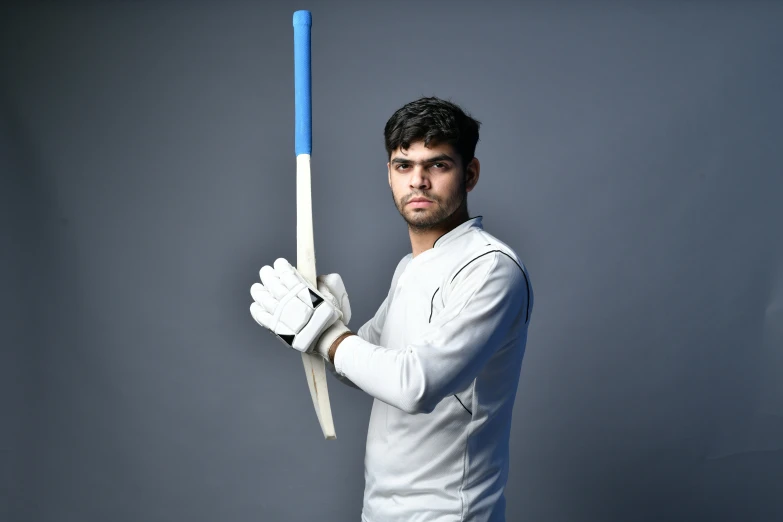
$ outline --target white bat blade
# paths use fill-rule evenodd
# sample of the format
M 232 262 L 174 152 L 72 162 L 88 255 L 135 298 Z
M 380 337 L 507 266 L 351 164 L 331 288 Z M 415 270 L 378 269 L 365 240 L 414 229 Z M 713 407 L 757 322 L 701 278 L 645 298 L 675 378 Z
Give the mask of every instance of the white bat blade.
M 297 176 L 296 180 L 297 190 L 297 269 L 315 288 L 317 284 L 316 276 L 312 211 L 310 154 L 299 154 L 297 158 Z M 303 353 L 303 362 L 311 397 L 321 428 L 326 439 L 336 439 L 327 385 L 325 362 L 320 355 Z

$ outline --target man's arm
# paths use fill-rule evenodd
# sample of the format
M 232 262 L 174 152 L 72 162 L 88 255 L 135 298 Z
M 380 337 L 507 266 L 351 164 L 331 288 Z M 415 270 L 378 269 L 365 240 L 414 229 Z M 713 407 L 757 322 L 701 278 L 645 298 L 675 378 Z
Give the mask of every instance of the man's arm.
M 530 314 L 528 308 L 532 301 L 528 281 L 519 266 L 503 254 L 496 253 L 481 258 L 468 265 L 461 271 L 445 307 L 419 338 L 401 350 L 384 348 L 357 336 L 351 336 L 336 340 L 330 348 L 330 360 L 334 362 L 336 372 L 346 377 L 370 395 L 409 413 L 429 413 L 446 396 L 453 394 L 475 378 L 510 329 L 525 323 Z
M 370 319 L 361 327 L 355 335 L 368 342 L 375 344 L 380 343 L 380 336 L 386 317 L 387 306 L 389 298 L 387 296 L 384 300 L 374 316 Z M 333 342 L 332 347 L 329 353 L 329 359 L 326 364 L 327 367 L 337 380 L 349 386 L 357 389 L 361 389 L 354 383 L 350 379 L 336 371 L 334 364 L 334 350 L 347 336 L 341 336 Z
M 377 345 L 380 341 L 382 331 L 386 320 L 386 316 L 391 297 L 396 287 L 398 281 L 405 268 L 410 261 L 412 256 L 410 254 L 403 257 L 397 265 L 393 274 L 389 292 L 374 316 L 361 327 L 359 329 L 355 335 L 368 342 Z M 334 366 L 334 352 L 331 351 L 326 362 L 326 366 L 338 380 L 347 385 L 359 389 L 361 389 L 347 377 L 337 372 Z M 332 350 L 334 350 L 342 341 L 346 337 L 342 336 L 332 343 Z

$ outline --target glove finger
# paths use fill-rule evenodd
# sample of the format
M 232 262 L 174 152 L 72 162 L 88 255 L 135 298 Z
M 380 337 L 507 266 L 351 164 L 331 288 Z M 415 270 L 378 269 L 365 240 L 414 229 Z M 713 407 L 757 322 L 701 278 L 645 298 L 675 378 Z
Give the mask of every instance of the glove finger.
M 281 276 L 284 274 L 296 274 L 298 273 L 295 267 L 294 267 L 284 258 L 278 258 L 273 262 L 273 267 L 278 275 Z
M 296 270 L 285 258 L 278 258 L 274 263 L 275 272 L 283 283 L 290 291 L 298 287 L 297 296 L 300 300 L 309 306 L 313 303 L 309 290 L 312 286 L 305 279 L 298 270 Z
M 343 300 L 339 303 L 338 308 L 342 313 L 343 317 L 343 321 L 346 325 L 350 322 L 351 316 L 351 312 L 350 303 L 348 299 L 347 294 L 343 294 Z
M 297 271 L 283 259 L 278 259 L 275 263 L 275 271 L 282 283 L 284 285 L 290 290 L 300 286 L 298 297 L 303 301 L 308 303 L 311 302 L 307 288 L 311 287 L 310 286 L 298 271 Z
M 274 320 L 271 314 L 264 310 L 263 307 L 256 302 L 253 302 L 250 306 L 250 311 L 251 315 L 256 322 L 260 325 L 266 328 L 271 330 Z
M 259 273 L 262 283 L 274 298 L 280 300 L 289 293 L 289 289 L 284 285 L 275 271 L 271 266 L 266 265 L 261 268 Z
M 336 273 L 332 273 L 323 276 L 319 276 L 319 281 L 323 282 L 324 285 L 328 287 L 333 295 L 338 295 L 346 292 L 345 286 L 343 281 L 340 275 Z
M 337 301 L 336 297 L 332 293 L 329 288 L 329 287 L 322 283 L 319 276 L 317 287 L 318 292 L 322 294 L 325 298 L 332 302 L 336 307 L 339 307 L 339 303 Z
M 254 283 L 251 287 L 250 292 L 255 302 L 261 305 L 268 313 L 274 313 L 279 303 L 279 301 L 273 297 L 263 285 L 259 283 Z

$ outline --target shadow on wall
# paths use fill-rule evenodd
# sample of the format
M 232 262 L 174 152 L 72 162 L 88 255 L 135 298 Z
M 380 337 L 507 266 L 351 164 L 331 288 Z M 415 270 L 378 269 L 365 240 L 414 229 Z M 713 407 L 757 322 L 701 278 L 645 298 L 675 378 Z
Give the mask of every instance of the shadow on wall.
M 56 201 L 39 165 L 39 153 L 7 93 L 0 93 L 0 206 L 3 244 L 0 268 L 5 277 L 0 307 L 3 341 L 3 362 L 0 367 L 6 416 L 13 422 L 0 432 L 0 447 L 9 448 L 7 466 L 3 466 L 0 489 L 8 492 L 10 520 L 36 520 L 35 486 L 41 483 L 35 472 L 41 464 L 41 434 L 46 432 L 47 404 L 51 400 L 45 368 L 47 351 L 58 346 L 56 335 L 60 314 L 56 312 L 66 305 L 58 288 L 62 275 L 58 270 L 59 258 L 63 247 L 57 230 L 68 222 L 58 215 Z

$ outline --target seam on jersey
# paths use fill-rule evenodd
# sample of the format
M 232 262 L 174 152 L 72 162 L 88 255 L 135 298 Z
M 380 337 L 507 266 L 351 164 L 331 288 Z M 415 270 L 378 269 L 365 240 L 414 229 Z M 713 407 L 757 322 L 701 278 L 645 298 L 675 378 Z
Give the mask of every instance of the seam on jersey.
M 436 295 L 440 288 L 438 287 L 433 294 L 432 298 L 431 299 L 431 306 L 430 315 L 428 320 L 428 324 L 431 323 L 432 316 L 433 312 L 434 302 L 435 295 Z
M 483 277 L 479 284 L 467 298 L 460 309 L 455 312 L 452 316 L 447 318 L 444 322 L 442 326 L 444 326 L 448 324 L 456 318 L 464 309 L 471 302 L 475 295 L 490 276 L 493 270 L 497 264 L 497 259 L 495 259 L 495 263 L 491 266 L 487 272 Z
M 474 261 L 488 254 L 497 252 L 506 256 L 516 264 L 522 273 L 526 284 L 527 299 L 525 324 L 529 321 L 530 307 L 530 286 L 527 275 L 518 262 L 514 258 L 504 251 L 497 249 L 499 250 L 493 250 L 483 253 L 464 264 L 460 269 L 452 278 L 450 282 L 453 282 L 460 272 Z
M 468 475 L 468 467 L 469 443 L 475 423 L 474 423 L 472 418 L 468 425 L 468 432 L 465 438 L 465 443 L 463 453 L 463 477 L 459 489 L 459 493 L 461 504 L 461 513 L 460 520 L 464 521 L 465 519 L 467 499 L 465 497 L 464 490 Z M 473 401 L 476 402 L 475 393 L 476 378 L 471 384 Z
M 459 398 L 456 394 L 452 395 L 455 397 L 460 404 L 471 416 L 472 418 L 472 411 L 468 409 L 465 405 Z

